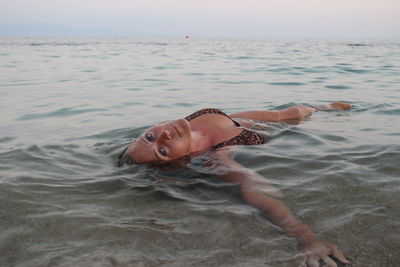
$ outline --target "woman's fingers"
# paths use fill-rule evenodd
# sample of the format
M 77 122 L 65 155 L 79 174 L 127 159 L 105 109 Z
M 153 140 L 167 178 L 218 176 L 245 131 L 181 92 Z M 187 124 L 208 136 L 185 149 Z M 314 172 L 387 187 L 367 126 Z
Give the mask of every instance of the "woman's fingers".
M 324 260 L 326 266 L 331 267 L 337 267 L 337 265 L 329 256 L 326 256 L 323 258 L 323 262 Z
M 333 251 L 332 255 L 338 259 L 340 261 L 346 264 L 350 264 L 350 262 L 346 259 L 341 251 L 335 246 L 334 245 L 332 249 Z
M 350 110 L 352 108 L 351 104 L 346 103 L 342 102 L 334 102 L 329 105 L 335 109 L 342 110 Z
M 347 103 L 341 102 L 331 102 L 333 103 L 329 103 L 331 104 L 316 107 L 317 110 L 321 111 L 325 111 L 342 110 L 350 110 L 352 107 L 352 105 Z
M 342 253 L 337 247 L 337 246 L 326 241 L 317 240 L 306 246 L 308 247 L 303 248 L 303 252 L 306 257 L 306 262 L 308 267 L 315 267 L 313 266 L 319 267 L 321 262 L 323 261 L 325 265 L 323 266 L 333 267 L 337 267 L 337 262 L 341 262 L 345 264 L 350 264 L 350 262 L 346 259 Z M 330 256 L 335 257 L 338 261 L 335 262 Z
M 318 259 L 315 257 L 311 257 L 307 259 L 307 266 L 310 267 L 319 267 L 320 265 Z

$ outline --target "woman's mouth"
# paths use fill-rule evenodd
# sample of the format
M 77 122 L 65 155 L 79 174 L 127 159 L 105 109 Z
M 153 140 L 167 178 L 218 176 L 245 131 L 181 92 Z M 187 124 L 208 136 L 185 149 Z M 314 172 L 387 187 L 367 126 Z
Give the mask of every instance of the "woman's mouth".
M 179 128 L 172 124 L 171 125 L 171 126 L 179 138 L 180 136 L 181 138 L 181 133 L 179 129 Z
M 179 119 L 169 123 L 170 128 L 170 132 L 175 132 L 177 137 L 184 138 L 189 135 L 190 131 L 190 125 L 188 121 L 184 119 Z

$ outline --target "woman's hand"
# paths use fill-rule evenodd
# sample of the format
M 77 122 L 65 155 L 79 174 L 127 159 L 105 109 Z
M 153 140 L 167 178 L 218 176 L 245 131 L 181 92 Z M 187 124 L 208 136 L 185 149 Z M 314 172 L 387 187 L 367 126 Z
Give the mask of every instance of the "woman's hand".
M 328 105 L 325 105 L 316 107 L 317 110 L 321 111 L 325 111 L 342 110 L 350 110 L 352 107 L 352 105 L 347 103 L 341 102 L 333 102 Z
M 320 267 L 320 259 L 326 264 L 323 266 L 333 267 L 337 267 L 337 264 L 328 256 L 333 256 L 341 262 L 345 264 L 350 264 L 350 262 L 346 259 L 342 253 L 337 247 L 337 246 L 326 241 L 319 240 L 315 239 L 312 241 L 301 245 L 301 252 L 305 255 L 306 259 L 306 263 L 308 267 Z

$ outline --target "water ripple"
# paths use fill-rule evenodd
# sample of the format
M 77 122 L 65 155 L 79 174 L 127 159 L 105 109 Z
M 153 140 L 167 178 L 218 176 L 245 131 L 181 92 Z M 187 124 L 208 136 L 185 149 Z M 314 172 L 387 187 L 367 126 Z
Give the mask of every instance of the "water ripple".
M 318 112 L 301 120 L 266 124 L 257 129 L 270 136 L 269 142 L 263 146 L 234 148 L 232 157 L 244 166 L 259 173 L 263 182 L 268 182 L 283 193 L 283 201 L 300 220 L 307 223 L 318 236 L 339 245 L 356 266 L 399 266 L 399 230 L 399 128 L 395 117 L 400 114 L 398 89 L 400 69 L 399 41 L 367 40 L 298 40 L 218 38 L 83 38 L 0 38 L 1 113 L 0 144 L 0 266 L 162 266 L 298 266 L 300 262 L 294 241 L 284 235 L 259 210 L 244 204 L 238 187 L 215 178 L 216 174 L 233 171 L 205 164 L 209 159 L 199 157 L 182 170 L 154 169 L 138 165 L 115 167 L 119 152 L 154 123 L 185 115 L 211 104 L 228 112 L 263 109 L 280 109 L 299 103 L 318 105 L 341 100 L 348 101 L 355 106 L 351 111 Z
M 107 111 L 107 109 L 97 108 L 78 109 L 76 108 L 62 108 L 55 111 L 53 111 L 45 113 L 33 113 L 21 116 L 17 118 L 17 120 L 24 121 L 29 120 L 33 120 L 52 117 L 66 117 L 73 116 L 86 113 L 96 112 L 103 111 Z

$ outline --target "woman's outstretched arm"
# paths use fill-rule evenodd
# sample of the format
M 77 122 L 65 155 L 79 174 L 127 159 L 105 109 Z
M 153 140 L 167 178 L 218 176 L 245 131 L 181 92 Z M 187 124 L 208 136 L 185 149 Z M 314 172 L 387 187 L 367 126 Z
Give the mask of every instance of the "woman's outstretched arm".
M 324 111 L 333 110 L 347 110 L 351 109 L 351 105 L 343 102 L 334 102 L 326 106 L 313 107 L 301 105 L 292 106 L 281 110 L 263 111 L 259 110 L 251 111 L 247 111 L 230 114 L 230 117 L 235 118 L 240 118 L 256 120 L 263 121 L 275 122 L 279 121 L 296 119 L 300 119 L 318 110 Z
M 280 191 L 269 185 L 267 181 L 257 173 L 244 167 L 229 157 L 229 151 L 225 150 L 215 152 L 215 156 L 222 166 L 226 167 L 223 174 L 220 175 L 219 178 L 229 182 L 235 183 L 239 185 L 241 190 L 241 194 L 246 203 L 258 208 L 266 214 L 274 224 L 282 228 L 287 236 L 292 237 L 296 239 L 302 252 L 306 257 L 306 262 L 309 267 L 319 267 L 319 260 L 323 260 L 328 267 L 337 267 L 336 263 L 328 256 L 333 256 L 343 263 L 350 264 L 342 253 L 336 246 L 326 241 L 320 240 L 311 230 L 308 226 L 295 218 L 291 212 L 279 198 L 282 196 Z

